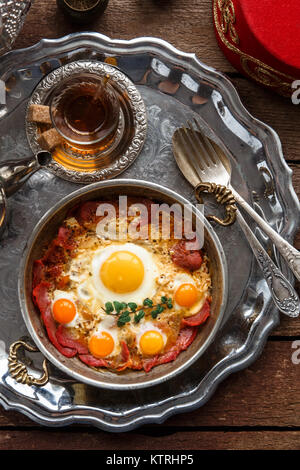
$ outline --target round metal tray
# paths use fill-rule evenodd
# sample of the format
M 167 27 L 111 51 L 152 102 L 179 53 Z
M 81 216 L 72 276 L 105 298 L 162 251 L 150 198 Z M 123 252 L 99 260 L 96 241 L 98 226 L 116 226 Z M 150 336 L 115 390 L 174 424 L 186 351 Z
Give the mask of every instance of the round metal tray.
M 0 160 L 28 155 L 29 150 L 24 123 L 27 102 L 36 86 L 45 75 L 64 64 L 78 60 L 94 60 L 112 62 L 135 83 L 146 105 L 148 128 L 146 142 L 138 158 L 122 173 L 122 177 L 150 180 L 173 189 L 194 203 L 192 189 L 178 170 L 172 154 L 171 139 L 175 129 L 196 115 L 200 116 L 203 127 L 213 128 L 219 140 L 230 152 L 233 170 L 233 186 L 291 243 L 299 223 L 299 204 L 291 184 L 291 172 L 284 161 L 278 136 L 271 128 L 251 116 L 242 105 L 235 89 L 225 76 L 201 63 L 194 55 L 181 52 L 160 39 L 144 38 L 127 41 L 113 40 L 96 33 L 79 33 L 55 40 L 44 40 L 28 49 L 11 52 L 0 58 L 0 77 L 5 83 L 7 91 L 7 103 L 0 108 Z M 237 224 L 227 227 L 215 227 L 227 257 L 229 276 L 229 299 L 221 327 L 214 341 L 205 353 L 192 367 L 165 383 L 141 390 L 119 392 L 99 389 L 76 382 L 50 364 L 50 380 L 43 388 L 18 383 L 8 374 L 8 349 L 10 344 L 21 337 L 28 336 L 20 311 L 17 295 L 17 281 L 20 262 L 27 239 L 42 215 L 58 201 L 79 186 L 43 170 L 33 175 L 23 188 L 8 200 L 8 224 L 0 242 L 0 295 L 2 299 L 0 314 L 0 402 L 6 408 L 20 411 L 39 423 L 50 426 L 84 423 L 91 424 L 109 431 L 126 431 L 146 423 L 160 423 L 173 414 L 194 409 L 202 405 L 209 399 L 219 383 L 230 374 L 251 364 L 261 353 L 268 335 L 279 322 L 279 314 L 273 305 L 265 282 L 244 237 Z M 30 353 L 26 358 L 29 371 L 33 376 L 41 374 L 43 356 L 39 353 Z M 272 245 L 249 218 L 249 224 L 265 247 L 272 251 Z M 285 266 L 273 251 L 284 272 L 292 279 Z M 207 214 L 216 209 L 208 201 Z

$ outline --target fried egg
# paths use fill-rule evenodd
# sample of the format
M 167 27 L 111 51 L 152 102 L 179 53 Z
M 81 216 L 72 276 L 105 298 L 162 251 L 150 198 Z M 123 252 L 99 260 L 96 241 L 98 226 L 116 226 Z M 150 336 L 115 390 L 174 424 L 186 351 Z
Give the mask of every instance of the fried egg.
M 73 293 L 65 292 L 66 291 L 55 290 L 53 294 L 52 307 L 52 314 L 55 320 L 59 323 L 63 324 L 67 327 L 75 327 L 77 323 L 79 315 L 78 314 Z
M 140 306 L 145 298 L 154 296 L 156 289 L 155 279 L 158 274 L 157 268 L 152 254 L 142 246 L 131 243 L 125 243 L 123 244 L 112 244 L 96 252 L 92 260 L 91 268 L 93 284 L 98 295 L 102 300 L 104 304 L 109 301 L 134 302 Z
M 149 356 L 159 354 L 164 348 L 167 342 L 167 336 L 161 329 L 156 326 L 150 321 L 144 321 L 142 324 L 141 322 L 135 332 L 136 338 L 136 343 L 138 351 L 143 355 Z
M 198 289 L 196 284 L 192 276 L 185 273 L 181 273 L 176 275 L 173 281 L 172 285 L 173 291 L 174 305 L 177 310 L 183 309 L 191 315 L 197 313 L 201 308 L 203 304 L 205 299 L 202 292 Z
M 102 317 L 102 319 L 95 329 L 91 333 L 88 342 L 88 347 L 92 355 L 98 358 L 107 358 L 115 356 L 120 353 L 120 342 L 118 336 L 118 331 L 116 325 L 116 319 L 112 316 L 105 316 L 107 317 Z

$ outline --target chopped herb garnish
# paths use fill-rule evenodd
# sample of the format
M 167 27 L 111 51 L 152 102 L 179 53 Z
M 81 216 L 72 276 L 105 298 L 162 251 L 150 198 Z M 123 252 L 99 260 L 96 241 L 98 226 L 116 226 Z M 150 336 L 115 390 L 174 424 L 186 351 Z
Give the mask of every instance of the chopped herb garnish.
M 157 305 L 156 309 L 158 313 L 162 313 L 165 309 L 160 303 L 159 305 Z
M 128 306 L 132 312 L 135 312 L 137 308 L 137 304 L 133 302 L 129 302 L 128 305 Z
M 106 313 L 111 314 L 109 313 L 113 312 L 114 308 L 113 304 L 110 302 L 106 302 L 105 305 L 105 309 Z
M 161 304 L 158 304 L 155 309 L 151 312 L 151 315 L 153 319 L 157 318 L 158 314 L 162 313 L 165 309 Z
M 150 307 L 154 306 L 153 305 L 153 301 L 151 299 L 148 298 L 144 299 L 143 304 L 144 305 Z
M 119 314 L 123 308 L 122 307 L 122 303 L 117 301 L 115 301 L 113 302 L 114 308 L 117 314 Z
M 152 311 L 151 310 L 151 315 L 153 319 L 156 319 L 158 315 L 158 311 L 157 313 L 156 309 Z
M 119 327 L 123 326 L 127 323 L 131 321 L 130 314 L 131 313 L 127 310 L 126 310 L 119 316 L 117 324 Z
M 139 322 L 145 315 L 145 314 L 144 310 L 140 310 L 139 312 L 135 314 L 134 318 L 134 322 L 136 323 L 140 323 Z
M 139 323 L 142 318 L 146 315 L 145 310 L 137 307 L 139 306 L 134 302 L 125 303 L 125 302 L 114 301 L 112 302 L 106 302 L 104 311 L 108 314 L 115 313 L 118 317 L 117 325 L 121 327 L 132 320 L 131 314 L 135 314 L 133 318 L 135 323 Z M 166 307 L 173 308 L 172 299 L 162 295 L 161 299 L 161 303 L 154 305 L 153 301 L 148 298 L 144 299 L 143 304 L 146 308 L 155 308 L 151 311 L 151 315 L 154 320 L 158 315 L 164 311 Z

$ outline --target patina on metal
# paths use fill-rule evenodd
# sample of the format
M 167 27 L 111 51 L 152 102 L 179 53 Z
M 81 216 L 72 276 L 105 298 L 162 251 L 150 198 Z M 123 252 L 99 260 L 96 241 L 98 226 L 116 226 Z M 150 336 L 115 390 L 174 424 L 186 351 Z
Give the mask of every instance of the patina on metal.
M 1 23 L 0 42 L 0 54 L 2 54 L 11 48 L 18 35 L 21 30 L 30 7 L 33 2 L 30 0 L 9 0 L 11 1 L 4 0 L 0 0 L 0 19 Z
M 33 174 L 39 170 L 46 167 L 50 164 L 52 157 L 50 152 L 46 151 L 39 151 L 34 156 L 26 158 L 10 160 L 0 163 L 0 237 L 4 230 L 7 218 L 7 203 L 6 198 L 16 193 Z

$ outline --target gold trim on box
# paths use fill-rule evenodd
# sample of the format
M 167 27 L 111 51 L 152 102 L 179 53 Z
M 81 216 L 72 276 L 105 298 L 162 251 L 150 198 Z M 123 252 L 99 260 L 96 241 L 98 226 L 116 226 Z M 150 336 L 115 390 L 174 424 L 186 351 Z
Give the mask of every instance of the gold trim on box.
M 218 6 L 220 10 L 222 20 L 221 27 L 224 34 L 230 33 L 229 34 L 231 39 L 235 44 L 239 44 L 239 38 L 235 29 L 234 24 L 236 20 L 234 4 L 233 4 L 232 0 L 218 0 Z
M 229 32 L 229 37 L 233 40 L 230 32 L 229 25 L 224 29 L 224 22 L 231 21 L 230 25 L 236 22 L 236 16 L 232 0 L 214 0 L 213 8 L 214 20 L 219 37 L 223 44 L 228 47 L 228 49 L 240 56 L 240 62 L 243 69 L 251 78 L 264 85 L 271 88 L 276 88 L 279 93 L 285 96 L 291 96 L 291 84 L 295 79 L 295 78 L 277 70 L 252 56 L 241 51 L 236 45 L 229 41 L 225 34 Z M 221 16 L 221 22 L 220 24 L 218 12 Z

